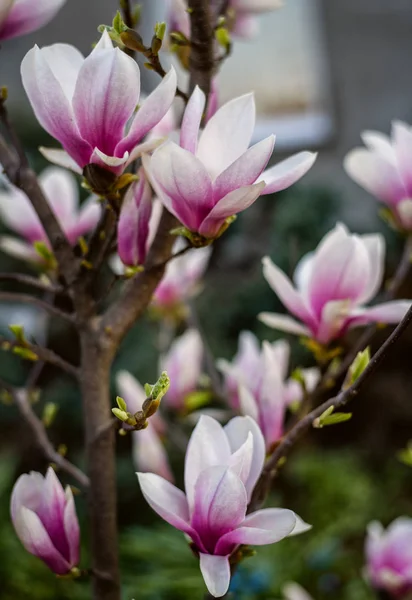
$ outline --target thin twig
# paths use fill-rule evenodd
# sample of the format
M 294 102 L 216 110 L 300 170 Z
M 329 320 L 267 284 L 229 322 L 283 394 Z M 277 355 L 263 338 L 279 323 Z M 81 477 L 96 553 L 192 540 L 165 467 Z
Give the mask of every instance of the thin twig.
M 19 354 L 18 350 L 23 350 L 22 355 L 24 359 L 24 349 L 34 354 L 33 359 L 36 360 L 36 358 L 47 363 L 55 366 L 63 370 L 77 379 L 79 375 L 79 371 L 77 367 L 69 363 L 50 349 L 31 343 L 26 340 L 22 343 L 17 340 L 11 340 L 3 336 L 0 336 L 0 347 L 4 350 L 16 351 L 16 354 Z M 33 360 L 30 357 L 29 360 Z
M 60 294 L 65 292 L 63 286 L 44 281 L 40 279 L 33 277 L 29 275 L 17 273 L 0 273 L 0 281 L 7 281 L 14 282 L 33 287 L 39 290 L 47 292 L 51 292 L 54 294 Z
M 27 294 L 12 292 L 0 291 L 0 302 L 5 302 L 29 304 L 33 305 L 44 310 L 51 315 L 61 318 L 73 324 L 76 323 L 75 316 L 59 309 L 52 304 L 38 297 Z
M 68 474 L 80 484 L 84 488 L 89 487 L 89 478 L 78 468 L 58 453 L 50 441 L 48 437 L 46 429 L 43 423 L 34 412 L 29 401 L 26 389 L 17 389 L 4 382 L 0 382 L 0 385 L 10 393 L 13 398 L 20 413 L 30 428 L 37 444 L 43 452 L 46 458 Z
M 275 474 L 278 467 L 279 461 L 287 456 L 294 445 L 312 425 L 315 419 L 319 417 L 329 408 L 333 406 L 335 409 L 343 407 L 351 400 L 357 396 L 362 386 L 378 367 L 412 322 L 412 305 L 405 316 L 392 333 L 374 355 L 366 368 L 356 381 L 349 388 L 341 390 L 339 394 L 331 398 L 313 410 L 294 426 L 283 438 L 271 456 L 264 468 L 260 479 L 253 495 L 249 510 L 251 511 L 260 506 L 266 495 L 270 485 L 272 478 Z

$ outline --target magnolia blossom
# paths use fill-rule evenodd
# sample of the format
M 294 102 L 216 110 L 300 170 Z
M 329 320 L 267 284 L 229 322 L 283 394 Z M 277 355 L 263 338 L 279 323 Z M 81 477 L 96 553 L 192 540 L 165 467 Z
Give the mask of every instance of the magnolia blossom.
M 283 5 L 282 0 L 229 0 L 228 4 L 229 12 L 229 26 L 234 35 L 243 38 L 249 38 L 254 36 L 258 31 L 256 16 L 262 13 L 271 11 L 276 9 Z M 190 38 L 190 21 L 187 4 L 186 0 L 169 0 L 169 28 L 173 31 L 178 31 L 184 34 L 188 38 Z M 210 3 L 212 10 L 215 11 L 221 7 L 221 1 L 213 0 Z
M 197 330 L 193 329 L 188 329 L 185 333 L 173 342 L 167 354 L 162 361 L 162 370 L 166 371 L 170 378 L 170 386 L 164 400 L 166 405 L 171 407 L 176 410 L 180 410 L 185 408 L 185 400 L 187 396 L 198 388 L 200 378 L 202 371 L 203 347 L 201 338 Z
M 132 453 L 135 466 L 139 471 L 156 473 L 168 481 L 173 481 L 173 477 L 166 452 L 161 439 L 166 430 L 166 425 L 158 411 L 148 419 L 149 424 L 146 429 L 132 432 L 133 449 Z M 133 375 L 126 371 L 118 371 L 116 378 L 116 383 L 120 395 L 126 402 L 129 412 L 134 414 L 141 410 L 146 397 L 145 391 L 141 385 Z M 129 427 L 125 425 L 126 430 Z
M 114 46 L 106 30 L 91 54 L 86 58 L 72 45 L 58 44 L 40 49 L 36 46 L 25 56 L 21 68 L 23 84 L 39 123 L 48 133 L 62 144 L 64 151 L 52 149 L 42 151 L 46 158 L 63 166 L 79 171 L 89 164 L 95 164 L 119 175 L 138 155 L 145 145 L 138 147 L 139 143 L 167 112 L 174 99 L 176 87 L 176 74 L 172 68 L 160 84 L 137 111 L 128 130 L 126 126 L 135 112 L 139 102 L 140 92 L 140 72 L 136 61 Z
M 206 270 L 212 251 L 211 247 L 190 250 L 181 256 L 170 261 L 167 265 L 164 276 L 157 287 L 153 299 L 154 305 L 162 310 L 167 311 L 173 310 L 177 305 L 185 302 L 195 295 L 199 287 L 199 282 Z M 184 246 L 183 240 L 179 239 L 174 246 L 173 253 L 178 253 Z
M 218 366 L 225 376 L 225 391 L 232 408 L 255 419 L 262 431 L 268 449 L 282 437 L 286 410 L 290 404 L 301 401 L 303 396 L 303 390 L 297 381 L 287 378 L 290 350 L 289 344 L 283 340 L 273 343 L 263 342 L 261 350 L 257 339 L 251 332 L 243 331 L 239 339 L 239 350 L 232 363 L 222 360 L 218 360 Z M 317 369 L 308 369 L 302 372 L 309 392 L 313 390 L 319 378 L 319 373 Z
M 202 416 L 192 434 L 187 450 L 185 462 L 185 493 L 155 474 L 138 473 L 139 482 L 144 496 L 152 508 L 166 521 L 189 536 L 200 558 L 200 568 L 207 587 L 212 596 L 221 597 L 227 592 L 230 581 L 230 556 L 239 545 L 263 545 L 277 542 L 290 535 L 302 532 L 310 528 L 291 511 L 284 509 L 265 509 L 246 515 L 248 502 L 262 470 L 265 456 L 265 444 L 261 433 L 254 420 L 247 417 L 235 417 L 223 428 L 216 420 L 207 416 Z
M 57 574 L 63 575 L 68 573 L 79 564 L 80 548 L 80 533 L 72 491 L 68 485 L 64 490 L 53 470 L 50 466 L 45 477 L 36 472 L 20 476 L 14 487 L 11 498 L 11 518 L 17 534 L 27 551 L 44 561 L 49 568 Z
M 94 229 L 98 222 L 101 214 L 101 207 L 94 196 L 90 196 L 79 208 L 79 197 L 77 185 L 75 178 L 65 170 L 53 166 L 44 170 L 39 177 L 39 183 L 49 204 L 57 218 L 70 243 L 74 245 L 80 237 Z M 4 179 L 3 182 L 6 187 L 6 192 L 0 192 L 0 215 L 4 223 L 22 237 L 25 241 L 18 240 L 10 236 L 0 236 L 0 248 L 16 257 L 40 262 L 41 258 L 33 248 L 33 242 L 42 242 L 49 246 L 49 242 L 42 225 L 30 201 L 24 193 Z
M 12 38 L 32 32 L 39 29 L 53 19 L 62 6 L 65 4 L 66 0 L 0 0 L 0 42 Z
M 309 152 L 302 152 L 265 171 L 273 150 L 275 139 L 272 135 L 248 149 L 254 129 L 256 109 L 253 94 L 248 94 L 230 101 L 221 107 L 208 122 L 199 138 L 199 131 L 205 104 L 205 94 L 197 87 L 192 94 L 183 117 L 179 145 L 170 140 L 155 150 L 150 160 L 147 156 L 145 165 L 158 196 L 169 211 L 177 217 L 186 228 L 206 238 L 213 238 L 219 235 L 227 224 L 227 219 L 249 207 L 262 194 L 270 194 L 287 188 L 301 178 L 314 163 L 316 155 Z
M 375 588 L 385 590 L 394 598 L 402 598 L 412 590 L 412 518 L 401 517 L 394 521 L 385 531 L 380 523 L 376 522 L 370 523 L 366 543 L 367 576 Z
M 403 229 L 412 230 L 412 128 L 403 122 L 395 121 L 392 126 L 392 134 L 391 138 L 379 132 L 367 131 L 362 134 L 362 139 L 368 148 L 357 148 L 348 153 L 345 159 L 344 165 L 348 175 L 361 186 L 389 207 L 396 222 Z
M 262 313 L 259 318 L 270 327 L 313 338 L 322 344 L 326 344 L 339 337 L 349 328 L 375 322 L 396 324 L 403 318 L 412 302 L 404 300 L 385 302 L 370 308 L 363 306 L 374 298 L 380 287 L 383 279 L 385 246 L 383 237 L 378 234 L 361 236 L 350 233 L 344 225 L 339 224 L 325 236 L 314 253 L 306 255 L 297 266 L 294 277 L 295 287 L 283 272 L 266 256 L 263 260 L 263 270 L 266 280 L 287 308 L 300 322 L 282 314 Z

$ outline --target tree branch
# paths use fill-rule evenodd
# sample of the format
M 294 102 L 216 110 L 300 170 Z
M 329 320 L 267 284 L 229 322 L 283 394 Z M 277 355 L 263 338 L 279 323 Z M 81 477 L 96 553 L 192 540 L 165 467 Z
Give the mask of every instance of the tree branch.
M 283 438 L 269 459 L 264 468 L 260 479 L 255 489 L 249 508 L 250 511 L 256 510 L 263 502 L 269 489 L 272 478 L 276 473 L 280 460 L 286 457 L 289 453 L 294 445 L 312 425 L 314 420 L 319 417 L 329 408 L 333 406 L 335 409 L 343 407 L 351 400 L 357 396 L 362 386 L 376 370 L 385 358 L 388 353 L 397 342 L 412 322 L 412 305 L 403 319 L 384 343 L 373 356 L 366 368 L 356 381 L 348 388 L 340 391 L 340 393 L 325 402 L 313 410 L 294 426 Z
M 36 355 L 36 357 L 42 361 L 57 367 L 78 379 L 79 375 L 79 369 L 75 366 L 69 363 L 51 350 L 26 341 L 25 340 L 24 344 L 16 340 L 10 340 L 0 335 L 0 347 L 4 350 L 14 350 L 20 349 L 24 351 L 25 349 Z
M 43 452 L 46 458 L 51 462 L 56 464 L 60 469 L 64 471 L 80 484 L 84 488 L 88 488 L 89 484 L 89 479 L 83 472 L 65 458 L 58 453 L 50 441 L 48 437 L 46 429 L 43 423 L 34 412 L 29 401 L 26 389 L 17 389 L 4 382 L 0 382 L 0 385 L 10 393 L 21 415 L 31 430 L 37 444 Z
M 190 73 L 189 97 L 196 86 L 199 86 L 208 98 L 211 89 L 211 85 L 214 69 L 214 25 L 212 22 L 211 12 L 208 0 L 189 0 L 188 4 L 191 26 L 191 43 L 189 67 Z
M 65 312 L 46 301 L 38 297 L 20 293 L 12 292 L 0 291 L 0 302 L 7 302 L 16 303 L 31 304 L 46 311 L 47 312 L 52 315 L 63 319 L 75 325 L 76 321 L 75 316 Z
M 0 273 L 0 281 L 7 281 L 14 282 L 33 287 L 41 291 L 47 292 L 51 292 L 53 294 L 61 294 L 65 292 L 63 286 L 57 285 L 50 282 L 42 281 L 41 279 L 33 277 L 29 275 L 17 273 Z

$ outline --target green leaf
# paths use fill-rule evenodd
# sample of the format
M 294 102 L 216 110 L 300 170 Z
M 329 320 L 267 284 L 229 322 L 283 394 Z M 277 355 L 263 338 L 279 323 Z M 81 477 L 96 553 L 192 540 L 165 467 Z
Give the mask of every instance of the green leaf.
M 331 406 L 319 417 L 313 421 L 313 428 L 323 428 L 324 426 L 333 425 L 347 421 L 352 418 L 352 413 L 334 413 L 335 406 Z
M 157 38 L 163 41 L 165 35 L 166 29 L 166 23 L 164 22 L 160 22 L 155 24 L 155 34 Z
M 128 413 L 118 408 L 112 408 L 112 413 L 120 420 L 124 422 L 126 422 L 129 418 Z
M 359 352 L 349 368 L 347 376 L 344 384 L 343 389 L 346 389 L 350 387 L 357 381 L 364 371 L 368 365 L 371 358 L 369 345 L 365 350 Z
M 14 335 L 19 344 L 25 345 L 27 342 L 25 338 L 24 332 L 24 328 L 22 325 L 18 324 L 12 324 L 8 326 L 10 330 Z
M 120 410 L 126 412 L 127 414 L 127 405 L 125 401 L 122 397 L 118 396 L 117 395 L 116 400 L 117 404 Z
M 214 395 L 208 390 L 199 390 L 201 391 L 196 391 L 189 394 L 185 399 L 185 405 L 188 411 L 194 411 L 208 404 Z
M 32 361 L 35 362 L 35 361 L 39 360 L 39 357 L 32 350 L 23 347 L 17 346 L 12 349 L 12 352 L 17 355 L 26 360 Z
M 58 410 L 58 405 L 52 402 L 48 402 L 44 407 L 42 417 L 43 424 L 44 424 L 46 428 L 50 427 L 52 424 L 57 414 Z

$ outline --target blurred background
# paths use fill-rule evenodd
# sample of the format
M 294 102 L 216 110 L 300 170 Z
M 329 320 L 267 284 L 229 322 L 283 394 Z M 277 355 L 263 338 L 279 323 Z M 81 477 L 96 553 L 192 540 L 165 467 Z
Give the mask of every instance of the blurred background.
M 412 78 L 408 76 L 412 42 L 412 3 L 408 0 L 285 0 L 285 8 L 260 18 L 260 34 L 255 41 L 235 42 L 233 58 L 226 63 L 220 79 L 221 100 L 255 88 L 258 108 L 257 137 L 277 133 L 276 161 L 302 148 L 319 150 L 318 161 L 303 181 L 285 193 L 262 198 L 236 221 L 216 244 L 202 293 L 195 300 L 198 318 L 214 356 L 232 359 L 240 330 L 252 330 L 262 339 L 276 340 L 276 333 L 256 321 L 258 312 L 283 310 L 262 277 L 260 259 L 266 253 L 287 272 L 291 272 L 300 256 L 315 247 L 323 235 L 341 218 L 352 230 L 360 233 L 382 231 L 387 241 L 387 279 L 393 273 L 402 250 L 402 240 L 378 218 L 377 202 L 351 181 L 342 169 L 343 156 L 360 142 L 360 132 L 366 128 L 389 132 L 393 118 L 412 123 Z M 412 469 L 398 462 L 397 453 L 412 437 L 412 376 L 410 364 L 412 331 L 400 343 L 352 406 L 354 417 L 349 423 L 311 433 L 296 449 L 274 486 L 272 503 L 295 510 L 315 527 L 308 535 L 262 549 L 237 572 L 232 589 L 235 599 L 277 599 L 286 580 L 299 581 L 316 599 L 367 600 L 374 598 L 362 576 L 365 529 L 370 520 L 380 519 L 385 525 L 399 515 L 412 516 Z M 204 589 L 196 561 L 192 559 L 183 536 L 160 521 L 143 502 L 134 475 L 129 439 L 118 439 L 118 463 L 120 546 L 125 585 L 124 599 L 152 600 L 201 598 Z M 24 552 L 9 523 L 9 498 L 12 484 L 22 471 L 45 469 L 46 463 L 14 406 L 0 403 L 0 600 L 85 600 L 89 597 L 87 583 L 56 580 L 41 563 Z M 87 53 L 98 36 L 96 29 L 100 23 L 110 24 L 117 6 L 115 0 L 70 0 L 51 24 L 35 34 L 4 43 L 0 55 L 0 84 L 8 86 L 13 118 L 37 169 L 45 167 L 36 148 L 51 140 L 37 127 L 19 80 L 20 61 L 33 44 L 71 43 Z M 54 402 L 60 407 L 49 433 L 54 445 L 66 445 L 71 460 L 83 465 L 81 405 L 78 391 L 70 379 L 49 366 L 42 372 L 35 410 L 40 416 L 46 403 Z M 73 332 L 28 307 L 0 305 L 0 328 L 5 334 L 9 323 L 23 323 L 27 336 L 48 344 L 68 360 L 77 365 L 79 350 Z M 136 325 L 123 344 L 113 371 L 128 369 L 143 383 L 157 379 L 159 324 L 148 316 Z M 2 351 L 0 375 L 15 385 L 23 382 L 31 366 Z M 164 14 L 164 0 L 143 1 L 142 34 L 149 41 L 154 23 Z M 292 339 L 292 367 L 312 365 L 310 354 Z M 31 272 L 28 266 L 0 254 L 0 271 Z M 182 454 L 171 445 L 172 464 L 181 483 Z M 88 524 L 82 497 L 77 502 L 86 543 Z M 412 281 L 404 284 L 400 297 L 412 298 Z M 147 90 L 157 82 L 152 74 L 143 74 Z M 388 334 L 386 329 L 373 338 L 376 348 Z M 85 542 L 84 567 L 88 564 Z

